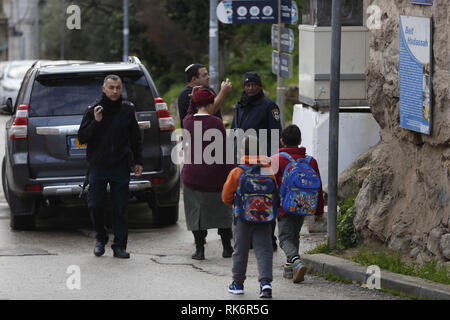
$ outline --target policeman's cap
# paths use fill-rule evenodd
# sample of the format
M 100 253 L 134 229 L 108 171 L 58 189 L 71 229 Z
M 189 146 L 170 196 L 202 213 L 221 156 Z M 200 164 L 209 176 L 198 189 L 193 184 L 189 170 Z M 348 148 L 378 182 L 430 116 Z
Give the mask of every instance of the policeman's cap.
M 244 82 L 243 80 L 244 86 L 248 83 L 252 82 L 257 83 L 261 88 L 262 86 L 262 84 L 260 75 L 256 72 L 246 72 L 244 76 Z

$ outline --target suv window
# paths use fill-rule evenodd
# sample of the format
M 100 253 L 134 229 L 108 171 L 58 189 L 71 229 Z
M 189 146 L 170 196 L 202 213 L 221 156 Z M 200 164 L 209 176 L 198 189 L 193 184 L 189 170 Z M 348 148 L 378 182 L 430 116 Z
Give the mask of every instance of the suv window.
M 30 108 L 29 113 L 31 117 L 60 116 L 84 114 L 88 105 L 101 98 L 101 88 L 105 75 L 78 76 L 69 77 L 65 74 L 63 77 L 55 78 L 38 78 L 34 83 L 30 103 Z M 131 75 L 121 76 L 123 83 L 123 98 L 129 100 L 134 103 L 136 111 L 154 111 L 154 99 L 145 77 L 141 74 L 137 75 Z
M 15 105 L 14 110 L 16 110 L 17 106 L 23 102 L 26 92 L 26 88 L 28 88 L 28 84 L 30 81 L 32 73 L 31 68 L 25 75 L 19 90 L 17 98 L 15 102 Z

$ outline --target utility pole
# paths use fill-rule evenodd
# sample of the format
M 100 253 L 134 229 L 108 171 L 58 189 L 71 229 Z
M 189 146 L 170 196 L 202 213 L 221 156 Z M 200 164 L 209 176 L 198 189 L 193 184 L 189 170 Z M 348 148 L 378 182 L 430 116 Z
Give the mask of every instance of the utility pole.
M 65 27 L 66 29 L 65 20 L 65 16 L 66 12 L 65 5 L 65 0 L 61 0 L 62 6 L 62 17 L 63 25 L 61 29 L 61 35 L 60 54 L 60 60 L 64 60 L 65 46 Z
M 209 47 L 210 67 L 209 65 L 210 84 L 217 94 L 219 90 L 219 80 L 218 82 L 219 72 L 218 49 L 219 45 L 218 22 L 216 12 L 217 4 L 217 0 L 210 0 L 210 16 L 209 39 Z
M 39 50 L 40 46 L 39 39 L 39 0 L 35 0 L 36 3 L 35 8 L 35 59 L 39 59 L 40 58 L 40 54 Z
M 128 10 L 128 0 L 124 0 L 123 3 L 124 24 L 123 26 L 124 46 L 123 61 L 126 62 L 128 61 L 129 51 L 129 29 Z
M 340 71 L 341 49 L 341 0 L 332 0 L 332 33 L 331 56 L 331 71 L 330 94 L 329 134 L 329 139 L 328 186 L 329 193 L 328 200 L 328 229 L 329 245 L 331 249 L 336 249 L 337 227 L 337 192 L 338 170 L 338 162 L 339 122 L 339 110 L 340 88 Z
M 278 52 L 278 60 L 279 62 L 277 78 L 277 104 L 280 109 L 280 120 L 282 128 L 284 128 L 285 114 L 285 93 L 284 80 L 281 74 L 281 31 L 283 26 L 282 22 L 281 11 L 281 0 L 278 0 L 278 48 L 277 46 Z

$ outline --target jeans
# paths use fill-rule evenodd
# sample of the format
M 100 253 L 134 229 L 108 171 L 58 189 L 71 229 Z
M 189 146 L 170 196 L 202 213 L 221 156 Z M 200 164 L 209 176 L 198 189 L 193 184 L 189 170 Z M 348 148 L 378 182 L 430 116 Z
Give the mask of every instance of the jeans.
M 114 241 L 112 248 L 121 248 L 126 249 L 128 236 L 128 212 L 129 192 L 130 170 L 129 164 L 125 161 L 114 168 L 101 168 L 95 167 L 90 169 L 89 179 L 88 206 L 94 228 L 97 234 L 95 239 L 105 245 L 108 241 L 108 236 L 107 229 L 105 225 L 104 210 L 107 191 L 107 183 L 110 187 L 112 206 L 112 224 L 114 235 Z

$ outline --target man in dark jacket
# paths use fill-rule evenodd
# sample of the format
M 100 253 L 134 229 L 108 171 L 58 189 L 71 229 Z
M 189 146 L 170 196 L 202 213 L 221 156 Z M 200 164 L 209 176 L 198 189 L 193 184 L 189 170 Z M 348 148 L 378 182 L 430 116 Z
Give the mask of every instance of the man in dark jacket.
M 108 75 L 105 79 L 102 89 L 103 93 L 101 100 L 89 106 L 84 115 L 78 134 L 80 143 L 87 143 L 87 157 L 89 164 L 89 181 L 88 206 L 97 236 L 97 242 L 93 253 L 98 257 L 103 255 L 105 251 L 105 246 L 108 241 L 108 235 L 104 219 L 104 210 L 107 186 L 109 182 L 112 196 L 114 242 L 112 246 L 114 257 L 123 258 L 129 258 L 130 254 L 126 250 L 128 234 L 128 219 L 127 212 L 129 196 L 129 188 L 131 156 L 135 165 L 135 176 L 141 176 L 143 170 L 142 163 L 142 148 L 140 130 L 135 116 L 134 105 L 130 102 L 122 100 L 122 83 L 120 77 L 113 75 Z
M 244 91 L 239 101 L 235 106 L 233 119 L 231 129 L 242 129 L 244 132 L 250 129 L 254 129 L 259 138 L 261 138 L 259 135 L 264 132 L 259 130 L 267 130 L 267 146 L 266 150 L 259 150 L 264 155 L 270 156 L 278 151 L 278 148 L 271 150 L 271 134 L 273 130 L 279 131 L 276 141 L 273 142 L 277 144 L 281 133 L 280 111 L 279 108 L 274 101 L 264 95 L 261 79 L 258 73 L 254 72 L 247 72 L 244 77 Z
M 279 137 L 281 132 L 280 111 L 278 107 L 273 100 L 265 96 L 262 87 L 262 82 L 259 74 L 255 72 L 247 72 L 244 76 L 244 91 L 239 101 L 236 105 L 234 111 L 234 117 L 232 122 L 231 129 L 241 129 L 245 132 L 250 129 L 255 130 L 259 139 L 262 139 L 261 134 L 266 134 L 267 143 L 266 150 L 260 150 L 259 155 L 265 155 L 270 156 L 278 151 L 278 147 L 271 149 L 271 139 L 272 133 L 278 133 L 274 135 L 276 141 L 272 142 L 278 146 Z M 277 249 L 276 238 L 274 234 L 276 224 L 275 220 L 272 224 L 272 239 L 274 251 Z M 235 147 L 240 143 L 234 142 L 236 159 L 241 159 L 237 153 L 239 149 Z M 235 133 L 238 138 L 239 142 L 239 135 Z M 274 130 L 279 132 L 273 132 Z

